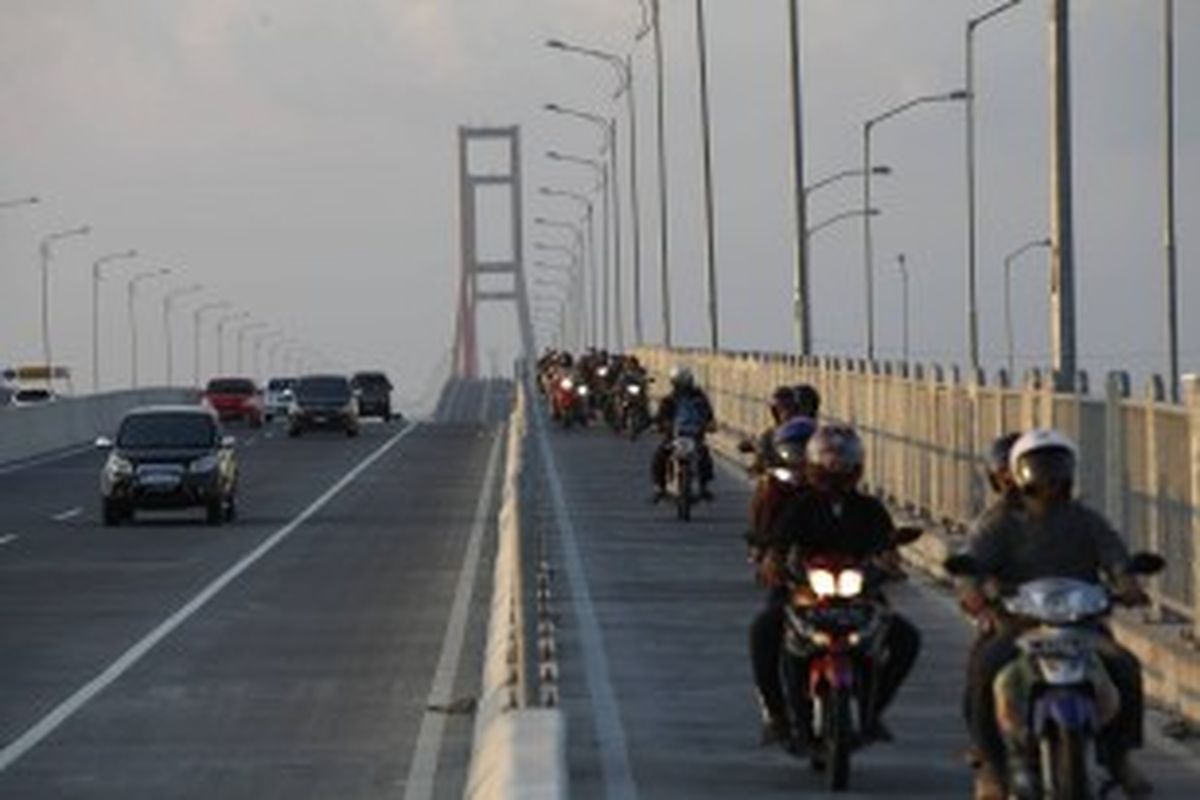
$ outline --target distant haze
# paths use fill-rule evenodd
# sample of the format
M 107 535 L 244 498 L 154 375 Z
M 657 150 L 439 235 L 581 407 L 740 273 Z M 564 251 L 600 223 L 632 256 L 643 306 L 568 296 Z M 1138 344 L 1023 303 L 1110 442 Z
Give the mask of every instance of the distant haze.
M 44 199 L 36 208 L 0 209 L 0 363 L 35 363 L 40 357 L 37 241 L 47 232 L 89 223 L 94 234 L 58 243 L 52 267 L 55 359 L 74 368 L 78 389 L 90 389 L 90 263 L 101 254 L 136 247 L 144 257 L 112 271 L 103 291 L 102 351 L 108 388 L 129 382 L 124 278 L 143 268 L 174 267 L 170 280 L 146 283 L 140 296 L 144 382 L 162 381 L 161 298 L 165 288 L 203 282 L 208 292 L 178 305 L 176 377 L 191 377 L 191 309 L 202 299 L 223 299 L 317 348 L 345 368 L 382 367 L 393 373 L 402 394 L 415 397 L 451 347 L 458 264 L 454 135 L 459 123 L 520 124 L 525 135 L 529 214 L 574 215 L 573 207 L 536 196 L 539 184 L 587 191 L 586 172 L 541 158 L 548 146 L 594 156 L 598 138 L 588 126 L 539 111 L 547 100 L 614 114 L 612 73 L 602 64 L 544 48 L 548 36 L 620 51 L 630 47 L 641 17 L 637 0 L 4 0 L 0 19 L 0 201 L 33 193 Z M 1073 5 L 1077 251 L 1082 365 L 1098 376 L 1111 367 L 1163 370 L 1161 10 L 1150 0 L 1077 0 Z M 722 334 L 728 348 L 785 349 L 790 345 L 792 222 L 787 91 L 786 2 L 709 0 Z M 917 94 L 961 87 L 964 19 L 994 4 L 961 0 L 805 0 L 803 7 L 806 130 L 810 179 L 859 164 L 862 120 Z M 913 273 L 914 358 L 951 361 L 965 354 L 963 108 L 948 104 L 919 110 L 878 128 L 875 156 L 895 172 L 877 181 L 878 328 L 883 356 L 899 355 L 899 282 L 891 265 L 902 251 Z M 991 369 L 1003 363 L 1002 262 L 1005 252 L 1048 233 L 1046 0 L 1030 0 L 980 30 L 978 55 L 982 324 L 984 355 Z M 672 275 L 678 343 L 705 341 L 693 2 L 664 0 L 670 146 Z M 1200 285 L 1193 234 L 1200 221 L 1200 2 L 1177 2 L 1178 198 L 1184 367 L 1200 371 Z M 845 355 L 862 351 L 862 250 L 858 222 L 819 233 L 812 247 L 817 350 Z M 637 45 L 647 333 L 659 337 L 651 53 L 648 40 Z M 1046 258 L 1033 254 L 1019 266 L 1016 283 L 1019 367 L 1047 361 Z M 504 367 L 512 356 L 512 332 L 491 312 L 484 315 L 482 364 Z M 859 183 L 850 181 L 813 199 L 813 222 L 859 204 Z M 210 316 L 203 371 L 214 370 Z

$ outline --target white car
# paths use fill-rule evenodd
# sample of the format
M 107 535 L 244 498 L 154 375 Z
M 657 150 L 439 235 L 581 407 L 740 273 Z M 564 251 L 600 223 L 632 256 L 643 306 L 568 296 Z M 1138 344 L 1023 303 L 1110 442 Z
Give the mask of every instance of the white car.
M 276 417 L 286 417 L 293 399 L 296 379 L 289 377 L 276 377 L 268 380 L 264 396 L 264 419 L 269 422 Z

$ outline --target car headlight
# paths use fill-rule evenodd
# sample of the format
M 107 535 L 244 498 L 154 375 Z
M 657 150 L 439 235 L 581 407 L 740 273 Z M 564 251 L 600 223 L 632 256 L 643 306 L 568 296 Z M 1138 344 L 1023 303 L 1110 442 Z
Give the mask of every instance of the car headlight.
M 194 474 L 199 473 L 206 473 L 216 470 L 219 462 L 217 454 L 210 454 L 194 460 L 189 465 L 189 472 Z
M 637 385 L 631 385 L 627 387 L 628 393 L 632 395 L 636 396 L 641 394 L 641 387 Z
M 808 573 L 808 578 L 809 584 L 815 594 L 820 598 L 835 596 L 837 592 L 837 581 L 836 577 L 832 571 L 825 569 L 811 569 Z
M 130 477 L 134 472 L 134 465 L 127 459 L 121 456 L 115 454 L 110 456 L 107 467 L 111 475 L 118 477 Z
M 560 388 L 564 390 L 569 391 L 574 388 L 574 384 L 570 379 L 564 378 L 560 383 Z

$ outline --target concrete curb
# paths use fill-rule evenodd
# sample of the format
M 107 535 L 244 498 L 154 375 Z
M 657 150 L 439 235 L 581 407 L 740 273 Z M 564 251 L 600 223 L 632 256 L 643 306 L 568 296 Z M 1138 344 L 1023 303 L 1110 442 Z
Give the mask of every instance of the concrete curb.
M 473 747 L 464 797 L 473 799 L 530 798 L 534 800 L 558 800 L 567 796 L 565 718 L 558 708 L 526 708 L 529 663 L 536 663 L 536 654 L 524 652 L 524 629 L 533 621 L 525 619 L 524 593 L 535 588 L 522 585 L 521 541 L 522 517 L 521 476 L 524 469 L 524 444 L 528 435 L 527 396 L 524 385 L 518 380 L 515 405 L 508 424 L 508 437 L 492 594 L 483 669 L 481 695 L 476 715 Z

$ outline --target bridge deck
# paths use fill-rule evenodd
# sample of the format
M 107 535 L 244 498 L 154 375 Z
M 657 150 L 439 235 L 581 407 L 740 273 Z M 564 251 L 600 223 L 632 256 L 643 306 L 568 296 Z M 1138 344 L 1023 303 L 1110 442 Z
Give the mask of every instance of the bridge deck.
M 624 760 L 637 795 L 649 798 L 786 797 L 822 792 L 819 781 L 803 763 L 774 748 L 758 747 L 758 719 L 748 663 L 747 626 L 761 599 L 751 583 L 740 535 L 744 528 L 749 486 L 731 469 L 723 468 L 716 485 L 718 502 L 699 509 L 690 525 L 673 521 L 670 508 L 648 504 L 649 441 L 632 445 L 601 431 L 547 432 L 559 472 L 618 711 L 617 719 L 598 724 L 592 709 L 599 679 L 595 653 L 586 659 L 587 623 L 569 611 L 580 592 L 565 570 L 557 584 L 562 607 L 563 692 L 569 725 L 569 758 L 573 798 L 632 796 L 620 782 Z M 926 637 L 923 655 L 889 720 L 899 741 L 862 752 L 855 763 L 850 797 L 960 798 L 969 796 L 970 777 L 961 757 L 966 743 L 960 717 L 961 669 L 970 633 L 947 596 L 916 578 L 893 592 L 898 605 L 917 622 Z M 1200 757 L 1158 737 L 1141 759 L 1156 779 L 1160 798 L 1193 798 L 1200 795 Z

